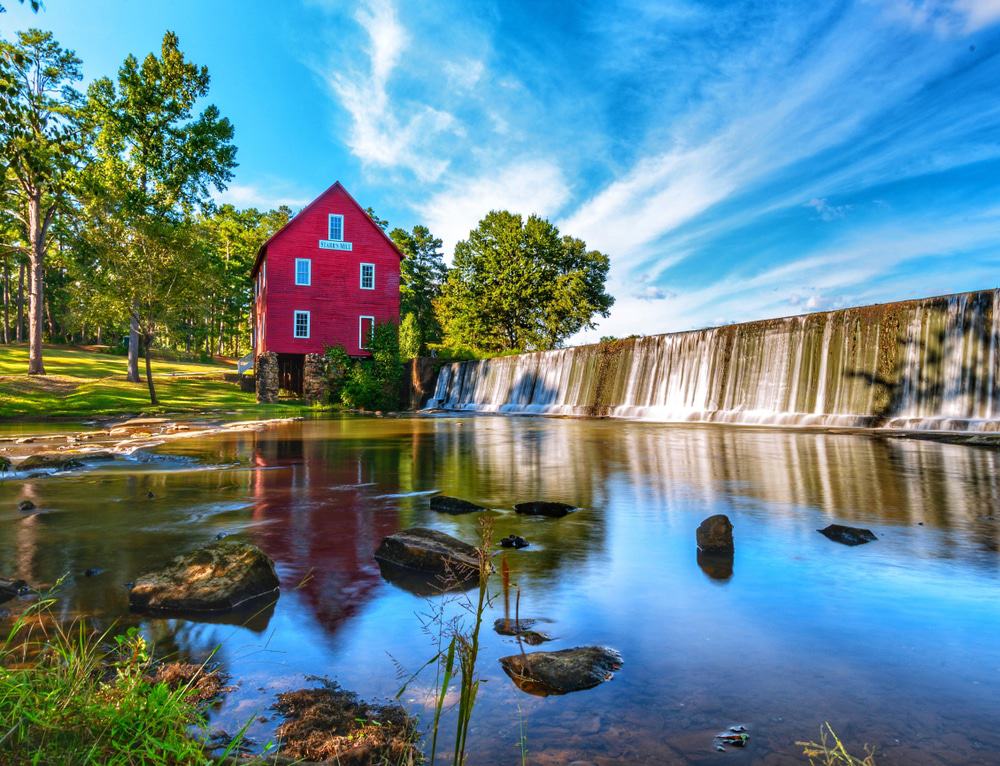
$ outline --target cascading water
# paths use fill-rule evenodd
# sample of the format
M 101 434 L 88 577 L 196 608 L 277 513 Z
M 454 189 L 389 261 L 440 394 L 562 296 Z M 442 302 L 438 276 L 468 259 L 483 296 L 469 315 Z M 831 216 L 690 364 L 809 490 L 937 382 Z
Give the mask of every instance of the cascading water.
M 1000 361 L 1000 289 L 835 311 L 485 360 L 450 363 L 441 369 L 428 409 L 636 418 L 669 422 L 687 421 L 814 426 L 871 427 L 971 431 L 1000 431 L 997 366 Z

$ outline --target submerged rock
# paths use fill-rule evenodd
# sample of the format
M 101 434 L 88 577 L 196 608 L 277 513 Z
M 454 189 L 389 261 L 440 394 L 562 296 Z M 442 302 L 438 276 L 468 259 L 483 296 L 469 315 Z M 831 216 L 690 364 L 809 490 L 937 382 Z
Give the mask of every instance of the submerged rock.
M 37 453 L 26 458 L 16 467 L 20 471 L 45 470 L 63 471 L 79 468 L 83 465 L 78 456 L 54 453 Z
M 518 620 L 506 618 L 497 618 L 494 623 L 494 629 L 496 633 L 503 636 L 516 637 L 528 644 L 534 646 L 552 640 L 551 636 L 546 633 L 532 629 L 540 620 L 525 618 Z
M 619 653 L 611 648 L 591 646 L 568 649 L 557 651 L 524 653 L 501 658 L 500 663 L 506 673 L 522 691 L 539 696 L 559 695 L 592 688 L 612 678 L 615 671 L 621 668 L 623 661 Z
M 733 525 L 727 516 L 723 514 L 716 514 L 704 520 L 697 529 L 696 534 L 697 547 L 701 550 L 707 552 L 715 552 L 730 553 L 734 550 L 733 535 Z
M 529 546 L 528 541 L 524 538 L 513 534 L 500 539 L 500 545 L 505 548 L 521 549 Z
M 323 683 L 320 688 L 304 689 L 280 694 L 274 707 L 285 719 L 276 732 L 280 744 L 279 755 L 309 762 L 337 763 L 341 766 L 370 766 L 374 764 L 411 764 L 420 762 L 416 721 L 399 705 L 376 705 L 363 702 L 354 693 L 341 689 L 336 683 L 315 678 Z
M 375 553 L 375 559 L 401 568 L 428 574 L 453 577 L 457 580 L 466 580 L 479 577 L 479 556 L 475 547 L 442 532 L 422 527 L 413 527 L 390 535 L 383 539 Z
M 29 587 L 25 581 L 17 579 L 11 580 L 0 578 L 0 603 L 4 602 L 11 599 L 24 594 L 29 591 Z
M 571 505 L 559 502 L 545 501 L 531 501 L 514 505 L 514 510 L 519 514 L 537 516 L 542 516 L 552 518 L 561 518 L 576 510 L 576 506 Z
M 430 500 L 430 509 L 436 511 L 456 515 L 471 513 L 486 510 L 484 507 L 463 499 L 442 495 L 435 495 Z
M 703 573 L 711 579 L 722 582 L 727 581 L 733 576 L 734 568 L 734 557 L 732 552 L 707 552 L 700 549 L 697 552 L 697 562 Z
M 246 602 L 275 593 L 280 586 L 273 563 L 258 547 L 247 543 L 232 541 L 219 541 L 184 555 L 179 556 L 162 569 L 139 577 L 131 589 L 129 596 L 131 608 L 139 610 L 185 612 L 224 612 L 235 608 Z
M 863 528 L 859 528 L 836 524 L 832 524 L 823 529 L 817 530 L 829 539 L 842 544 L 850 546 L 855 546 L 865 544 L 878 539 L 872 531 Z

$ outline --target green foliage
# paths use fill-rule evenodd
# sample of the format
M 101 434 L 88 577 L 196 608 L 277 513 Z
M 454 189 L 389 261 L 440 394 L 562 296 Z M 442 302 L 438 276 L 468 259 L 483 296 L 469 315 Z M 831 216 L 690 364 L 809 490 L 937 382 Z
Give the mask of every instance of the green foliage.
M 393 229 L 389 236 L 404 255 L 401 265 L 401 282 L 400 287 L 401 315 L 413 314 L 422 344 L 436 342 L 441 339 L 441 327 L 434 308 L 434 302 L 439 297 L 447 272 L 442 253 L 442 241 L 432 235 L 426 226 L 416 225 L 410 233 L 400 228 Z
M 0 645 L 0 739 L 2 746 L 1 763 L 66 764 L 201 764 L 210 762 L 201 744 L 191 735 L 192 730 L 206 732 L 206 722 L 195 701 L 193 688 L 186 684 L 174 689 L 151 680 L 152 663 L 146 642 L 135 627 L 123 635 L 95 634 L 82 622 L 65 629 L 51 618 L 52 599 L 45 599 L 16 621 Z
M 399 330 L 399 345 L 400 355 L 402 359 L 406 360 L 414 358 L 420 355 L 423 347 L 423 339 L 420 328 L 417 321 L 416 316 L 413 312 L 408 312 L 403 317 Z
M 375 325 L 369 348 L 372 356 L 368 359 L 354 361 L 340 390 L 340 398 L 343 404 L 352 408 L 375 410 L 398 410 L 403 369 L 400 357 L 398 329 L 395 324 L 389 322 Z
M 549 349 L 559 346 L 566 338 L 583 329 L 595 327 L 594 316 L 607 316 L 614 299 L 604 291 L 609 265 L 609 257 L 595 250 L 588 250 L 583 240 L 561 235 L 553 224 L 537 216 L 526 218 L 504 211 L 493 211 L 486 216 L 465 240 L 456 245 L 454 263 L 436 305 L 445 335 L 445 343 L 487 353 Z
M 352 360 L 343 346 L 337 346 L 327 347 L 324 354 L 331 402 L 337 402 L 341 401 L 342 392 L 352 366 Z

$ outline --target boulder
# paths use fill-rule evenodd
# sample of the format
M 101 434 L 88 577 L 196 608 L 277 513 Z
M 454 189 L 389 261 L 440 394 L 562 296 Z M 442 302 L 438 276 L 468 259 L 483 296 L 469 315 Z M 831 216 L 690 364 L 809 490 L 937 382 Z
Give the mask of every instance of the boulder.
M 697 547 L 701 550 L 707 552 L 732 552 L 734 547 L 732 530 L 733 526 L 728 517 L 722 514 L 718 514 L 705 519 L 699 526 L 696 532 Z
M 484 507 L 463 499 L 456 498 L 443 495 L 435 495 L 430 500 L 430 506 L 431 510 L 445 513 L 453 515 L 458 515 L 486 510 Z
M 22 499 L 18 504 L 18 510 L 26 513 L 36 509 L 36 504 L 29 499 Z
M 531 501 L 514 505 L 514 510 L 519 514 L 537 516 L 542 516 L 552 518 L 561 518 L 578 509 L 577 507 L 565 503 L 548 501 Z
M 524 653 L 501 658 L 500 663 L 506 673 L 522 691 L 539 696 L 559 695 L 592 688 L 612 678 L 615 671 L 621 668 L 623 661 L 619 653 L 611 648 L 591 646 L 568 649 L 557 651 Z
M 375 553 L 375 559 L 399 568 L 439 576 L 451 576 L 458 580 L 478 579 L 479 557 L 475 547 L 437 530 L 419 527 L 414 527 L 390 535 L 383 539 Z
M 46 470 L 61 471 L 79 468 L 83 465 L 77 456 L 57 453 L 37 453 L 26 458 L 16 467 L 20 471 Z
M 223 612 L 231 610 L 251 600 L 276 593 L 279 585 L 273 562 L 257 547 L 247 543 L 223 540 L 177 557 L 164 568 L 139 577 L 130 590 L 129 597 L 131 608 L 142 611 L 195 612 Z
M 831 540 L 850 546 L 855 546 L 865 544 L 878 539 L 874 533 L 867 529 L 847 526 L 836 524 L 832 524 L 823 529 L 816 530 Z

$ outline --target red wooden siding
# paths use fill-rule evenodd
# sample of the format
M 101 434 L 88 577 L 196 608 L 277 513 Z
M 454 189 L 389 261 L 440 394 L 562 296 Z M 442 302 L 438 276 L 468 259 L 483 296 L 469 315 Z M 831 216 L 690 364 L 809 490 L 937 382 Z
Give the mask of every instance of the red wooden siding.
M 269 350 L 279 353 L 322 353 L 327 346 L 342 345 L 352 356 L 365 356 L 369 353 L 361 347 L 360 317 L 374 317 L 375 322 L 399 321 L 400 254 L 383 233 L 338 182 L 305 208 L 263 247 L 254 271 L 257 296 L 254 313 L 255 355 Z M 328 238 L 328 217 L 331 213 L 344 216 L 344 241 L 353 243 L 352 251 L 320 250 L 319 240 Z M 295 258 L 311 258 L 311 286 L 295 285 Z M 294 338 L 294 311 L 310 311 L 310 338 Z M 375 289 L 361 289 L 361 263 L 375 264 Z

